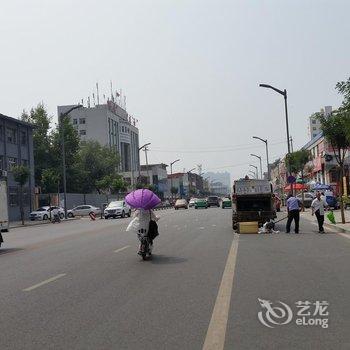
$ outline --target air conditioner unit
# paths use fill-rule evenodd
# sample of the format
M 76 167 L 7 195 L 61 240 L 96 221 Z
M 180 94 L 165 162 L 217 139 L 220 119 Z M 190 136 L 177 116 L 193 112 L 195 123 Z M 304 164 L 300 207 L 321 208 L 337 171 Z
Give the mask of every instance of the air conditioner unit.
M 1 177 L 7 177 L 8 175 L 6 170 L 0 170 L 0 173 Z

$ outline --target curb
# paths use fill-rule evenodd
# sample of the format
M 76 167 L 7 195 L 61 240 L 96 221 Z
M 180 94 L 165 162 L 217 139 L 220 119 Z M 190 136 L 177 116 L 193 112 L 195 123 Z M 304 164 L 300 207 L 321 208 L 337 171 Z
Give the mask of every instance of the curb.
M 335 230 L 338 232 L 345 233 L 349 234 L 350 232 L 350 228 L 348 229 L 343 228 L 333 224 L 331 224 L 324 222 L 324 226 L 330 229 Z M 313 221 L 312 218 L 308 217 L 309 216 L 304 216 L 305 219 L 309 221 Z M 317 224 L 317 221 L 314 222 Z
M 51 224 L 51 221 L 47 220 L 49 221 L 35 223 L 31 224 L 26 224 L 22 225 L 22 224 L 12 226 L 10 223 L 9 228 L 10 229 L 19 228 L 32 227 L 44 225 Z M 61 220 L 60 224 L 61 223 L 64 223 L 73 221 L 82 219 L 79 217 L 76 217 L 65 220 Z
M 350 229 L 346 229 L 341 227 L 339 227 L 333 224 L 325 223 L 324 222 L 324 226 L 328 227 L 326 228 L 334 229 L 339 232 L 344 233 L 350 234 L 348 233 L 350 233 Z

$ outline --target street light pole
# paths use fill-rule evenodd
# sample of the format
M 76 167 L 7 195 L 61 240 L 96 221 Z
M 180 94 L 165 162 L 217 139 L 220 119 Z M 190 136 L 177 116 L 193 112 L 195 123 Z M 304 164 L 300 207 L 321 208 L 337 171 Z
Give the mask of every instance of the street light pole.
M 188 195 L 190 195 L 191 189 L 191 182 L 190 175 L 192 171 L 196 169 L 197 168 L 192 168 L 191 170 L 187 171 L 187 173 L 189 184 L 189 191 Z
M 268 143 L 267 139 L 263 139 L 259 137 L 255 136 L 252 137 L 255 139 L 256 139 L 260 140 L 265 143 L 266 151 L 267 168 L 268 175 L 268 179 L 270 182 L 271 178 L 270 173 L 269 158 L 268 147 Z
M 256 173 L 252 170 L 250 170 L 249 173 L 252 174 L 256 179 Z
M 254 167 L 256 170 L 256 179 L 258 179 L 258 167 L 254 165 L 250 164 L 249 165 L 249 166 Z
M 250 154 L 250 155 L 255 157 L 259 159 L 260 165 L 260 175 L 261 179 L 263 179 L 262 172 L 262 160 L 261 156 L 259 156 L 255 154 Z
M 66 192 L 67 194 L 66 183 L 66 165 L 65 150 L 64 129 L 64 117 L 68 116 L 70 112 L 71 112 L 76 109 L 83 107 L 82 105 L 76 105 L 64 113 L 61 113 L 59 117 L 59 122 L 61 134 L 61 144 L 62 160 L 63 180 L 64 200 L 64 215 L 66 220 L 67 218 L 67 199 Z
M 288 118 L 287 99 L 287 91 L 285 88 L 283 91 L 276 88 L 270 85 L 266 84 L 259 84 L 259 87 L 262 87 L 271 89 L 282 95 L 284 98 L 285 111 L 286 127 L 287 141 L 288 151 L 288 155 L 290 152 L 290 145 L 289 126 Z
M 290 145 L 289 126 L 288 118 L 287 99 L 287 91 L 285 88 L 283 91 L 276 88 L 270 85 L 266 84 L 259 84 L 260 87 L 268 88 L 271 89 L 280 94 L 284 97 L 285 112 L 286 126 L 287 141 L 288 151 L 288 156 L 291 152 L 290 151 Z M 291 175 L 291 170 L 289 165 L 288 174 Z M 293 194 L 293 185 L 291 182 L 291 191 Z
M 172 191 L 173 183 L 172 172 L 172 168 L 173 164 L 181 160 L 179 159 L 176 160 L 170 163 L 171 176 L 170 181 L 171 179 L 171 186 L 170 190 L 171 194 L 171 198 L 173 199 L 173 195 Z
M 141 168 L 140 155 L 140 151 L 144 148 L 150 145 L 152 143 L 147 143 L 142 146 L 138 148 L 139 156 L 139 178 L 138 180 L 140 183 L 141 179 Z

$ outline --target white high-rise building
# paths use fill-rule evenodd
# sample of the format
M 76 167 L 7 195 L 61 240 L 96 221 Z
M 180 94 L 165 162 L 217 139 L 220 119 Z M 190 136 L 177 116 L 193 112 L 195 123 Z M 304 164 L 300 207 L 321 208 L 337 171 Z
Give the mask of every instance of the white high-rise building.
M 310 139 L 312 139 L 316 137 L 321 131 L 321 124 L 315 113 L 309 117 L 309 133 Z M 331 114 L 332 112 L 332 106 L 325 106 L 320 112 L 327 116 Z
M 84 107 L 76 109 L 69 113 L 70 120 L 77 131 L 81 140 L 93 140 L 97 141 L 102 145 L 107 145 L 117 151 L 121 157 L 120 170 L 123 173 L 125 180 L 131 184 L 135 183 L 140 162 L 138 149 L 139 147 L 139 131 L 136 126 L 135 119 L 129 116 L 125 109 L 122 108 L 112 101 L 108 101 L 107 104 L 97 105 L 93 107 Z M 58 115 L 67 111 L 75 105 L 66 105 L 64 106 L 58 106 Z

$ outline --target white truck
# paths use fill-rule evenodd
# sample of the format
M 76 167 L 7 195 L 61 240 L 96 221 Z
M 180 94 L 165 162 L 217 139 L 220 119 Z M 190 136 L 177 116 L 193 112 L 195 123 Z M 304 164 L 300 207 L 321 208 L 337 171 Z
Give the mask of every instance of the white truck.
M 7 184 L 6 180 L 0 179 L 0 246 L 2 241 L 1 236 L 1 232 L 7 232 L 9 228 L 8 208 L 7 191 Z

